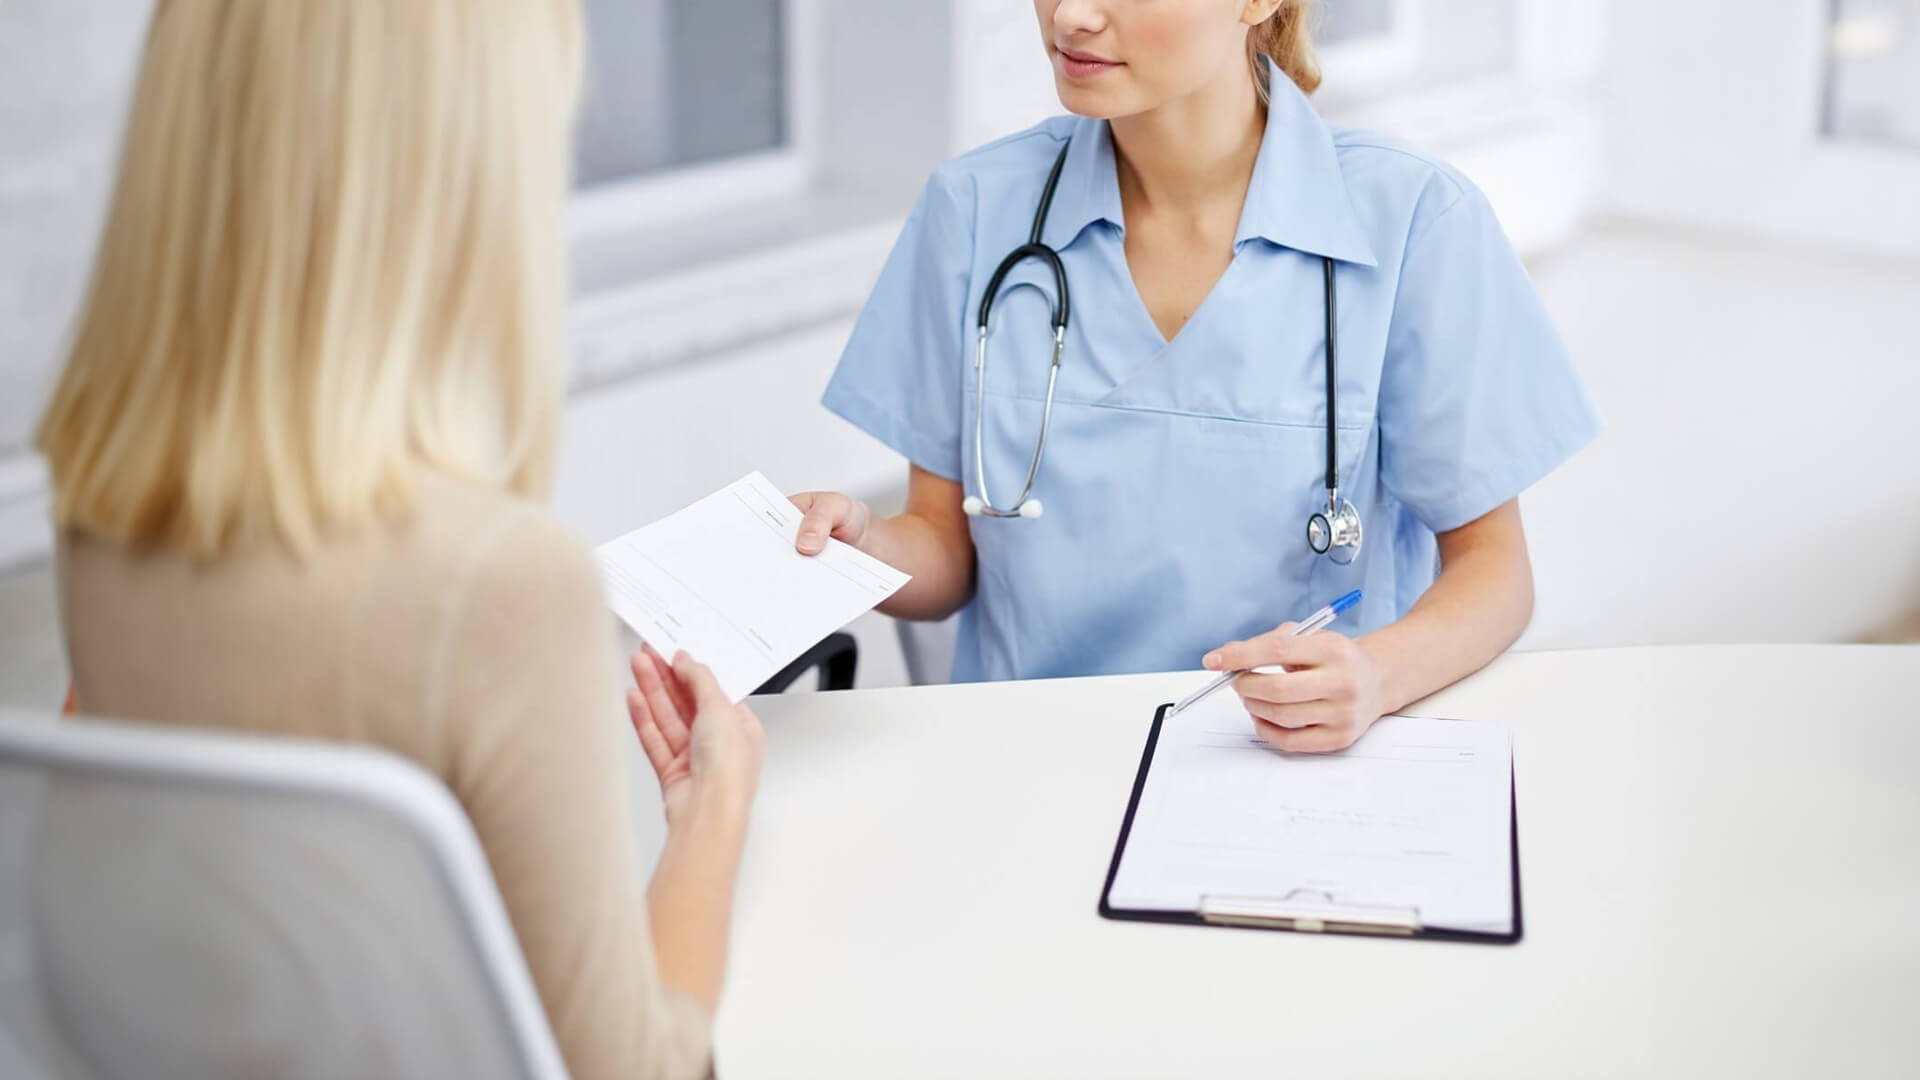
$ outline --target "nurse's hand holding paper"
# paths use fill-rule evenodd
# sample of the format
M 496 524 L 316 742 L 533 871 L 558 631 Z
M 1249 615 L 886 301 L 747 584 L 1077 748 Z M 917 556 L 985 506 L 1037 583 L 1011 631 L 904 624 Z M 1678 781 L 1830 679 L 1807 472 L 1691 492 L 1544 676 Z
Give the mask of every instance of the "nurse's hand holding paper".
M 915 566 L 909 583 L 877 608 L 893 617 L 914 620 L 940 620 L 966 603 L 973 591 L 974 552 L 957 484 L 917 468 L 910 470 L 908 507 L 903 514 L 876 521 L 864 502 L 841 493 L 811 492 L 790 497 L 804 515 L 797 537 L 797 549 L 805 555 L 818 555 L 830 536 L 895 567 Z
M 798 535 L 797 548 L 802 554 L 815 555 L 822 551 L 829 537 L 859 547 L 872 520 L 870 510 L 864 502 L 840 493 L 816 492 L 792 496 L 791 501 L 805 514 Z

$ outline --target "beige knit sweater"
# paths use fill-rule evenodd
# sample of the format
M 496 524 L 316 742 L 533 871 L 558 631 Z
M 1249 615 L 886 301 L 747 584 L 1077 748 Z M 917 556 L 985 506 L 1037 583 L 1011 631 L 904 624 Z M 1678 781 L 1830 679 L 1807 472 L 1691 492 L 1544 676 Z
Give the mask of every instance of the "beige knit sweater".
M 168 554 L 135 554 L 81 535 L 63 537 L 58 555 L 61 602 L 78 704 L 87 714 L 246 732 L 280 733 L 370 744 L 410 757 L 441 777 L 464 807 L 480 839 L 569 1068 L 581 1079 L 700 1076 L 711 1071 L 708 1016 L 658 980 L 632 823 L 625 740 L 630 740 L 613 632 L 591 552 L 536 505 L 438 477 L 425 483 L 410 519 L 339 538 L 305 560 L 267 549 L 198 566 Z

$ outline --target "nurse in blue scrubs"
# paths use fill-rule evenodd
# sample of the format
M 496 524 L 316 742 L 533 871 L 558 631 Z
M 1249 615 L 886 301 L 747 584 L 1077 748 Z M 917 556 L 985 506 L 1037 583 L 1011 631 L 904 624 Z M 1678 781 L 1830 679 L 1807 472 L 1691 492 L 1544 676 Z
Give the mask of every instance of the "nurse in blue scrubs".
M 831 534 L 914 575 L 884 611 L 914 620 L 961 612 L 955 681 L 1284 664 L 1286 674 L 1242 676 L 1234 685 L 1262 735 L 1283 750 L 1324 751 L 1347 746 L 1378 718 L 1478 670 L 1517 639 L 1532 613 L 1532 578 L 1517 496 L 1597 435 L 1598 417 L 1545 310 L 1484 197 L 1466 178 L 1423 151 L 1377 133 L 1328 126 L 1307 101 L 1318 81 L 1301 0 L 1034 0 L 1065 115 L 954 158 L 935 171 L 906 224 L 824 396 L 827 407 L 903 454 L 911 464 L 906 512 L 877 520 L 859 500 L 831 492 L 802 493 L 801 551 L 814 554 Z M 1039 253 L 1009 269 L 991 306 L 984 388 L 976 389 L 977 318 L 997 268 L 1029 235 L 1057 164 L 1039 242 L 1057 254 L 1071 304 L 1061 313 L 1054 267 Z M 1338 494 L 1362 522 L 1357 550 L 1307 526 L 1328 504 L 1328 281 L 1337 358 L 1331 415 Z M 968 514 L 970 495 L 989 494 L 1009 510 L 1034 456 L 1062 314 L 1066 322 L 1047 438 L 1025 515 Z M 1288 622 L 1355 588 L 1366 598 L 1331 631 L 1292 639 Z

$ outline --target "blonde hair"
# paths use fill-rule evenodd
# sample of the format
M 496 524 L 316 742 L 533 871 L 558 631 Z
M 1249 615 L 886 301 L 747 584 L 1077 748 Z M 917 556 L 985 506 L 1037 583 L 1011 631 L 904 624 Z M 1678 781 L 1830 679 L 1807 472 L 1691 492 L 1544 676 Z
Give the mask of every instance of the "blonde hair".
M 148 34 L 107 225 L 64 370 L 36 435 L 54 478 L 54 523 L 133 546 L 162 546 L 204 559 L 264 539 L 304 552 L 325 532 L 408 507 L 419 470 L 436 469 L 533 495 L 549 484 L 560 404 L 565 293 L 564 210 L 581 44 L 576 0 L 159 0 Z
M 1263 23 L 1248 32 L 1248 59 L 1263 103 L 1270 101 L 1268 59 L 1306 95 L 1312 95 L 1321 84 L 1321 74 L 1311 36 L 1309 21 L 1312 11 L 1312 0 L 1282 0 L 1280 8 Z

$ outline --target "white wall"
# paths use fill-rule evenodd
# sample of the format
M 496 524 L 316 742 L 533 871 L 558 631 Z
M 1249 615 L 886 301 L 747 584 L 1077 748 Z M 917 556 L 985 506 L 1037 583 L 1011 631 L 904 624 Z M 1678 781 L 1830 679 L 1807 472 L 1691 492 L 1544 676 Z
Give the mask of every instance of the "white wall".
M 121 113 L 133 76 L 133 63 L 152 0 L 0 0 L 0 459 L 26 445 L 66 330 L 66 317 L 79 303 L 115 157 Z M 0 474 L 0 502 L 8 497 L 7 477 Z
M 1610 47 L 1603 71 L 1605 136 L 1600 208 L 1613 214 L 1763 235 L 1823 249 L 1920 257 L 1920 155 L 1910 148 L 1832 143 L 1819 137 L 1828 2 L 1821 0 L 1618 0 L 1607 8 Z
M 1028 126 L 1062 111 L 1055 92 L 1051 68 L 1044 56 L 1041 32 L 1031 0 L 951 0 L 953 23 L 951 70 L 951 141 L 948 153 L 962 152 Z
M 1920 410 L 1920 325 L 1911 306 L 1920 291 L 1920 157 L 1909 147 L 1828 141 L 1821 134 L 1829 4 L 1824 0 L 1616 0 L 1605 12 L 1608 47 L 1600 72 L 1602 138 L 1594 201 L 1601 216 L 1634 221 L 1629 245 L 1603 239 L 1542 272 L 1547 292 L 1603 289 L 1615 302 L 1609 311 L 1573 302 L 1561 318 L 1570 338 L 1594 343 L 1582 360 L 1598 391 L 1613 398 L 1610 437 L 1539 492 L 1546 532 L 1541 568 L 1543 619 L 1530 641 L 1849 640 L 1920 611 L 1920 448 L 1913 419 Z M 1680 599 L 1635 625 L 1607 596 L 1609 587 Z M 1556 616 L 1588 611 L 1577 632 Z
M 569 405 L 555 508 L 567 522 L 597 543 L 680 508 L 757 468 L 783 489 L 836 488 L 876 497 L 905 482 L 905 465 L 892 451 L 817 406 L 852 320 L 838 320 L 776 340 L 668 368 L 578 397 Z
M 1603 413 L 1606 434 L 1522 500 L 1539 587 L 1535 622 L 1522 644 L 1536 648 L 1666 642 L 1856 640 L 1920 610 L 1920 346 L 1912 302 L 1920 295 L 1920 262 L 1814 254 L 1761 239 L 1706 236 L 1641 224 L 1602 229 L 1536 266 L 1536 280 Z

